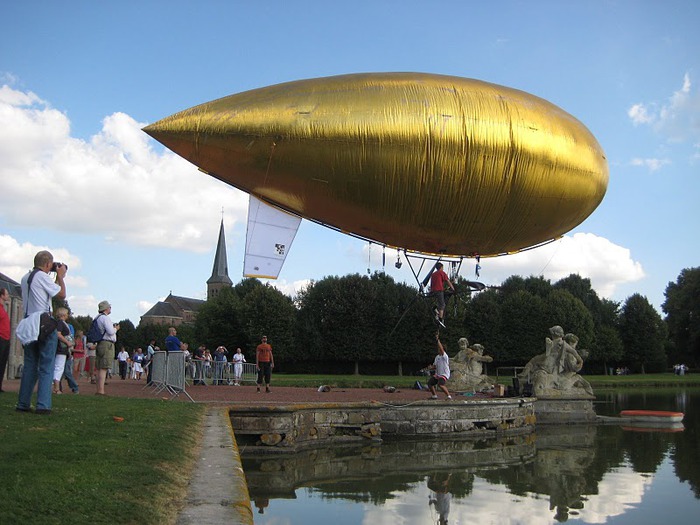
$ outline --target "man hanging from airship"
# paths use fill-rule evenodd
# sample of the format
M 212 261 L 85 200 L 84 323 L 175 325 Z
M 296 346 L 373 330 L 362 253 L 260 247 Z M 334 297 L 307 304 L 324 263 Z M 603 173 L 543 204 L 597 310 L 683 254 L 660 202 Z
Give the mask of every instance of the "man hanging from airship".
M 446 273 L 443 269 L 443 265 L 440 261 L 435 264 L 434 270 L 430 276 L 430 292 L 437 300 L 437 305 L 434 310 L 436 320 L 441 327 L 445 328 L 444 317 L 446 303 L 445 298 L 445 282 L 454 294 L 455 288 L 449 279 Z

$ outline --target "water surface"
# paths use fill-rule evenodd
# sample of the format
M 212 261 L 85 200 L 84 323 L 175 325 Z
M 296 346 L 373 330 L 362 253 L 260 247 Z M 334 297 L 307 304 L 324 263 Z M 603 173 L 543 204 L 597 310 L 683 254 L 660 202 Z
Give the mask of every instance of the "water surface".
M 257 525 L 346 524 L 530 524 L 572 522 L 586 524 L 696 524 L 700 519 L 700 389 L 626 389 L 599 393 L 595 406 L 597 414 L 613 416 L 625 409 L 648 409 L 685 411 L 684 430 L 673 432 L 624 427 L 620 425 L 539 427 L 533 435 L 486 441 L 465 441 L 453 440 L 385 443 L 375 446 L 313 450 L 279 458 L 242 458 Z

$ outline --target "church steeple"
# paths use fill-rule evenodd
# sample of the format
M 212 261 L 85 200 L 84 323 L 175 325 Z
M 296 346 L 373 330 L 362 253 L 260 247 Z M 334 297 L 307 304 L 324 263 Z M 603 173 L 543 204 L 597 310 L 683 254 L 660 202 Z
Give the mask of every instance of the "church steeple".
M 229 287 L 234 284 L 228 275 L 227 257 L 224 230 L 224 224 L 222 218 L 217 247 L 211 276 L 207 281 L 207 299 L 209 300 L 216 296 L 221 289 L 225 287 Z

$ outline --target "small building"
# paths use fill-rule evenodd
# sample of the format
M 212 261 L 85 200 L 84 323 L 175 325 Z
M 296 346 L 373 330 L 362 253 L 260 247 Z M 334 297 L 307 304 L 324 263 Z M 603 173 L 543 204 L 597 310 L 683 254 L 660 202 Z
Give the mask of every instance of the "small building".
M 157 303 L 141 317 L 141 323 L 147 325 L 155 325 L 178 326 L 182 324 L 189 324 L 194 323 L 199 309 L 205 302 L 204 300 L 175 296 L 170 293 L 166 299 Z
M 10 327 L 11 331 L 10 340 L 10 347 L 6 372 L 6 378 L 10 379 L 18 377 L 21 373 L 21 367 L 23 363 L 23 347 L 15 335 L 16 327 L 19 322 L 23 317 L 23 305 L 20 284 L 15 281 L 4 274 L 0 273 L 0 287 L 8 289 L 9 295 L 9 301 L 3 305 L 10 319 Z

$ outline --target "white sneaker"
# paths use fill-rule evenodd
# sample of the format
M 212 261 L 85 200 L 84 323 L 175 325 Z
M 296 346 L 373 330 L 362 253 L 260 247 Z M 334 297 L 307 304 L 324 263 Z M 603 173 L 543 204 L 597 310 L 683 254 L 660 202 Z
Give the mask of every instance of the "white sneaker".
M 432 394 L 431 399 L 438 399 L 438 396 L 437 395 L 433 395 Z
M 449 394 L 446 399 L 451 400 L 452 398 L 451 394 L 450 396 Z

